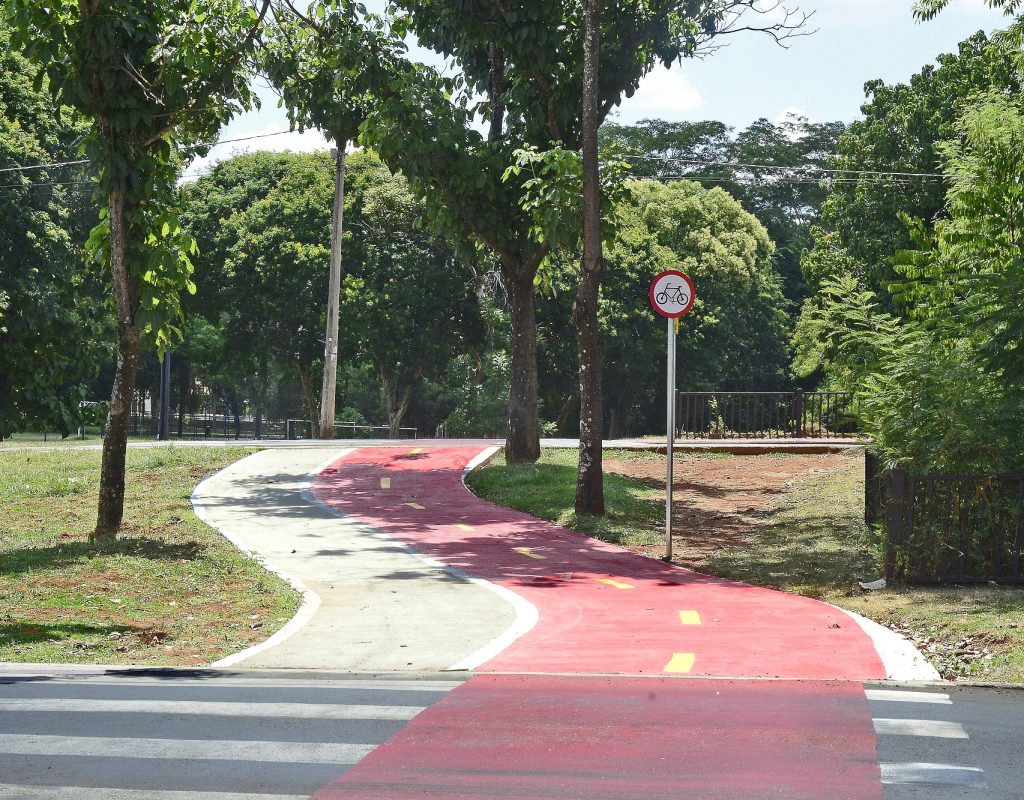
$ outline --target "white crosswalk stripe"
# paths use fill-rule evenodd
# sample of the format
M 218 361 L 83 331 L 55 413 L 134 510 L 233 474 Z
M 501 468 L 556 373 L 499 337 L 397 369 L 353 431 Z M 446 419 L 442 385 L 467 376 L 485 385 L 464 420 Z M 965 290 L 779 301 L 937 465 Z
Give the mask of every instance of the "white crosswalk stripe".
M 0 734 L 0 755 L 17 755 L 111 757 L 150 759 L 226 760 L 256 762 L 353 764 L 374 749 L 375 745 L 360 744 L 233 740 L 200 740 L 76 736 Z
M 880 735 L 895 735 L 963 739 L 970 738 L 961 723 L 932 720 L 876 718 L 873 721 L 876 733 Z
M 907 690 L 880 688 L 866 688 L 865 692 L 874 712 L 873 723 L 877 737 L 881 779 L 886 800 L 921 800 L 947 800 L 972 796 L 987 785 L 984 770 L 970 764 L 969 733 L 963 723 L 947 718 L 956 716 L 957 712 L 949 693 L 927 689 Z
M 953 786 L 969 788 L 985 788 L 986 784 L 983 771 L 977 768 L 938 763 L 922 763 L 881 763 L 882 784 L 893 785 L 922 784 L 936 786 Z
M 72 786 L 39 786 L 0 784 L 0 800 L 67 800 L 72 797 L 76 800 L 308 800 L 308 795 L 259 794 L 228 792 L 198 792 L 151 790 L 128 790 L 110 787 L 101 788 Z
M 880 702 L 905 702 L 950 705 L 952 702 L 947 694 L 935 692 L 868 689 L 864 690 L 869 701 Z
M 83 713 L 131 713 L 218 716 L 243 716 L 310 719 L 360 720 L 409 720 L 423 710 L 423 706 L 344 705 L 313 703 L 263 703 L 187 701 L 77 699 L 0 699 L 0 712 L 16 711 Z
M 66 674 L 32 677 L 0 673 L 0 800 L 300 800 L 329 784 L 398 731 L 426 707 L 438 701 L 464 682 L 464 677 L 417 679 L 410 677 L 342 676 L 330 678 L 228 673 L 197 674 L 171 671 L 159 674 Z

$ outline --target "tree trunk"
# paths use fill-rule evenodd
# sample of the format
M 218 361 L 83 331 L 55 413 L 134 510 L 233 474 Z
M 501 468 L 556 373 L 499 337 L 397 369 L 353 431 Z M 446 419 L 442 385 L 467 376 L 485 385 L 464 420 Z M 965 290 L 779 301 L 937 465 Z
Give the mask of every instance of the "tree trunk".
M 90 539 L 95 540 L 112 540 L 116 538 L 123 516 L 125 488 L 125 471 L 127 443 L 135 381 L 138 370 L 141 331 L 134 322 L 138 306 L 138 292 L 131 279 L 126 265 L 127 241 L 125 202 L 125 190 L 121 188 L 109 194 L 110 258 L 118 337 L 116 366 L 102 454 L 96 527 Z
M 587 0 L 586 9 L 584 55 L 582 141 L 584 210 L 583 255 L 579 285 L 573 309 L 573 318 L 577 331 L 580 384 L 580 433 L 578 477 L 575 498 L 576 514 L 603 515 L 605 511 L 603 488 L 602 438 L 603 420 L 601 369 L 599 357 L 598 301 L 602 266 L 601 211 L 598 153 L 598 68 L 600 0 Z
M 391 379 L 384 371 L 379 369 L 379 373 L 387 411 L 390 438 L 394 439 L 399 438 L 400 427 L 408 408 L 411 398 L 411 384 L 401 384 L 397 378 Z
M 556 420 L 555 428 L 559 436 L 570 434 L 569 428 L 569 420 L 572 413 L 578 403 L 578 396 L 574 393 L 568 396 L 565 401 Z
M 300 380 L 301 389 L 310 423 L 310 434 L 311 438 L 315 438 L 319 416 L 316 400 L 313 394 L 308 366 L 297 361 L 293 361 L 293 365 L 297 373 Z
M 336 404 L 337 364 L 339 326 L 344 194 L 345 190 L 345 153 L 346 141 L 337 141 L 338 147 L 335 158 L 336 166 L 332 221 L 332 231 L 324 363 L 319 425 L 319 438 L 324 439 L 333 439 Z
M 536 351 L 537 341 L 533 278 L 533 271 L 520 268 L 516 274 L 506 267 L 505 272 L 511 309 L 510 384 L 508 403 L 508 427 L 505 451 L 506 461 L 511 464 L 536 462 L 540 455 L 538 412 L 538 381 Z

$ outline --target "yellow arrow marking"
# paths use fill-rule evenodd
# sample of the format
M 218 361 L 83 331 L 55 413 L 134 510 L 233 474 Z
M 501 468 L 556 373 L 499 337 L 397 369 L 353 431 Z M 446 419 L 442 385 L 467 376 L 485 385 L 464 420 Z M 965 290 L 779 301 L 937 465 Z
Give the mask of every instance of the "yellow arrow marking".
M 633 585 L 608 578 L 604 579 L 597 579 L 598 582 L 611 586 L 618 589 L 631 589 L 635 588 Z
M 546 557 L 533 552 L 531 548 L 523 547 L 512 548 L 514 551 L 528 557 L 535 559 L 541 560 L 545 560 Z
M 695 660 L 695 654 L 691 653 L 675 653 L 670 661 L 664 668 L 664 672 L 669 673 L 688 673 L 692 670 Z
M 403 505 L 419 510 L 424 510 L 425 507 L 417 503 L 413 502 L 409 502 L 403 504 Z
M 418 447 L 420 448 L 415 448 L 408 453 L 409 456 L 417 454 L 423 451 L 423 447 Z
M 701 625 L 701 620 L 698 611 L 688 610 L 682 610 L 679 612 L 682 625 Z
M 380 487 L 383 489 L 391 489 L 391 478 L 380 478 Z
M 474 530 L 472 526 L 465 524 L 458 523 L 454 526 L 464 531 L 470 532 Z

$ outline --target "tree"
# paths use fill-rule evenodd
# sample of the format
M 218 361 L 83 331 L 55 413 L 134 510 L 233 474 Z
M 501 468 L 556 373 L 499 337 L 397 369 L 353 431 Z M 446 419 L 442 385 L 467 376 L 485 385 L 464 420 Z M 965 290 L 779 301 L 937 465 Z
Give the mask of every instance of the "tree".
M 698 303 L 682 324 L 678 344 L 681 389 L 692 391 L 781 389 L 785 381 L 789 321 L 773 261 L 773 246 L 762 224 L 719 186 L 711 190 L 686 180 L 666 184 L 645 180 L 626 182 L 627 195 L 615 202 L 616 236 L 607 242 L 599 308 L 602 370 L 610 390 L 606 402 L 606 423 L 612 437 L 648 433 L 664 420 L 664 325 L 652 314 L 646 292 L 652 274 L 663 269 L 682 269 L 693 276 L 698 288 Z M 569 430 L 579 381 L 573 369 L 572 330 L 568 320 L 576 279 L 579 249 L 556 254 L 545 290 L 538 299 L 539 359 L 545 390 L 542 398 L 550 416 L 562 416 L 563 430 Z
M 603 0 L 586 0 L 583 64 L 583 92 L 581 132 L 583 201 L 583 243 L 580 276 L 573 311 L 573 319 L 577 332 L 580 391 L 580 434 L 578 471 L 574 506 L 577 514 L 603 515 L 605 510 L 603 487 L 602 442 L 604 423 L 602 387 L 599 353 L 598 305 L 602 266 L 602 207 L 598 136 L 600 22 Z
M 469 268 L 448 246 L 422 228 L 424 210 L 401 175 L 392 175 L 374 154 L 365 152 L 352 155 L 353 182 L 350 205 L 352 266 L 343 286 L 344 332 L 352 357 L 370 361 L 378 375 L 392 437 L 397 435 L 416 388 L 426 380 L 440 380 L 451 362 L 460 355 L 479 348 L 485 334 Z
M 81 423 L 81 403 L 88 398 L 88 386 L 108 352 L 102 344 L 106 331 L 106 313 L 100 286 L 82 258 L 82 247 L 95 218 L 84 196 L 80 164 L 52 167 L 48 164 L 76 161 L 76 140 L 84 133 L 82 124 L 69 109 L 58 118 L 48 93 L 32 87 L 31 68 L 24 58 L 9 47 L 9 29 L 0 23 L 0 166 L 4 171 L 0 176 L 0 440 L 34 425 L 68 434 Z
M 466 94 L 452 104 L 435 78 L 409 81 L 385 100 L 366 128 L 386 162 L 405 173 L 415 187 L 435 204 L 438 218 L 464 239 L 484 245 L 499 260 L 509 297 L 512 319 L 511 378 L 506 456 L 511 463 L 536 460 L 539 454 L 534 279 L 552 245 L 531 235 L 531 221 L 519 206 L 520 187 L 500 180 L 516 151 L 529 147 L 545 150 L 558 145 L 580 150 L 583 18 L 581 3 L 532 1 L 512 10 L 492 0 L 481 0 L 455 5 L 439 0 L 400 0 L 395 4 L 406 15 L 397 22 L 398 31 L 414 33 L 422 44 L 458 61 L 466 91 L 482 100 L 472 106 Z M 741 16 L 763 10 L 749 0 L 701 0 L 697 3 L 667 0 L 653 3 L 609 6 L 601 17 L 601 62 L 605 66 L 598 82 L 597 119 L 601 122 L 622 98 L 635 92 L 641 78 L 658 62 L 668 64 L 709 47 L 714 38 L 749 28 Z M 781 38 L 801 22 L 788 13 L 782 19 L 766 20 L 763 30 Z M 488 126 L 486 138 L 472 128 L 476 111 Z
M 314 5 L 305 13 L 298 11 L 290 0 L 286 0 L 287 10 L 276 14 L 273 34 L 266 43 L 262 67 L 287 104 L 291 124 L 301 129 L 312 126 L 324 130 L 336 145 L 335 189 L 333 202 L 332 237 L 319 432 L 320 438 L 333 438 L 334 430 L 340 298 L 346 149 L 367 116 L 375 90 L 390 76 L 381 66 L 361 56 L 399 47 L 397 41 L 385 33 L 377 18 L 366 14 L 360 5 L 349 0 L 329 0 Z
M 143 334 L 165 347 L 180 313 L 179 293 L 192 288 L 189 257 L 196 245 L 182 233 L 172 206 L 181 152 L 213 138 L 222 123 L 253 99 L 242 63 L 261 25 L 269 0 L 258 11 L 239 0 L 170 0 L 157 4 L 126 0 L 6 0 L 7 15 L 16 28 L 16 43 L 39 67 L 57 101 L 76 109 L 93 124 L 85 146 L 104 205 L 102 220 L 89 239 L 94 256 L 110 267 L 117 333 L 117 365 L 103 449 L 97 522 L 93 538 L 115 538 L 123 515 L 126 446 L 131 399 Z
M 928 20 L 933 18 L 949 4 L 950 0 L 916 0 L 914 7 L 914 13 L 919 19 Z M 1002 8 L 1008 17 L 1018 13 L 1020 9 L 1024 7 L 1024 0 L 985 0 L 987 5 L 992 9 Z
M 885 286 L 896 278 L 890 259 L 899 251 L 915 246 L 901 214 L 923 219 L 930 228 L 944 211 L 946 188 L 939 174 L 942 166 L 938 144 L 953 137 L 957 118 L 977 95 L 993 90 L 1019 94 L 1021 85 L 1013 48 L 1002 36 L 993 42 L 980 32 L 961 42 L 957 53 L 938 56 L 938 66 L 927 65 L 907 83 L 889 86 L 875 79 L 864 86 L 869 101 L 862 107 L 864 118 L 853 123 L 839 140 L 831 166 L 850 176 L 835 182 L 822 209 L 821 235 L 832 235 L 828 248 L 842 248 L 864 276 L 864 288 L 874 291 L 889 310 L 895 310 Z M 916 173 L 924 176 L 874 176 L 863 172 Z M 814 259 L 820 235 L 809 255 Z
M 207 380 L 221 380 L 262 405 L 270 377 L 286 372 L 295 376 L 309 420 L 317 420 L 316 380 L 321 367 L 323 304 L 319 301 L 329 279 L 322 267 L 331 242 L 332 160 L 325 154 L 253 154 L 227 160 L 184 190 L 186 202 L 183 218 L 191 235 L 209 237 L 208 245 L 196 260 L 200 293 L 188 302 L 207 322 L 188 331 L 207 340 L 209 349 L 221 346 L 231 365 L 203 373 Z M 367 386 L 356 393 L 339 386 L 340 396 L 375 396 L 379 386 L 391 425 L 396 431 L 423 381 L 440 378 L 453 358 L 477 345 L 482 334 L 469 268 L 422 226 L 424 211 L 401 175 L 393 175 L 374 154 L 358 150 L 347 158 L 348 189 L 345 198 L 347 271 L 342 287 L 339 345 L 351 373 Z M 375 402 L 366 412 L 379 413 Z M 192 356 L 202 359 L 198 346 Z
M 819 221 L 821 208 L 829 192 L 821 171 L 835 154 L 837 140 L 846 128 L 842 122 L 816 123 L 791 114 L 779 123 L 760 118 L 738 133 L 719 122 L 668 122 L 646 119 L 634 126 L 607 124 L 601 129 L 604 142 L 615 142 L 624 149 L 635 176 L 668 179 L 684 177 L 726 189 L 765 225 L 777 247 L 776 264 L 787 300 L 798 304 L 810 293 L 801 273 L 800 255 L 812 243 L 811 228 Z
M 833 379 L 858 392 L 862 422 L 887 463 L 924 473 L 1006 472 L 1019 470 L 1024 464 L 1024 433 L 1014 422 L 1021 414 L 1021 388 L 1024 384 L 1024 326 L 1019 315 L 1024 296 L 1024 201 L 1019 190 L 1024 153 L 1024 110 L 1002 93 L 994 93 L 967 109 L 956 125 L 955 138 L 938 146 L 949 181 L 946 216 L 930 231 L 923 221 L 903 217 L 922 249 L 900 253 L 894 267 L 900 277 L 891 294 L 906 311 L 900 316 L 886 312 L 875 293 L 862 287 L 852 274 L 826 280 L 808 316 L 823 343 L 822 358 Z

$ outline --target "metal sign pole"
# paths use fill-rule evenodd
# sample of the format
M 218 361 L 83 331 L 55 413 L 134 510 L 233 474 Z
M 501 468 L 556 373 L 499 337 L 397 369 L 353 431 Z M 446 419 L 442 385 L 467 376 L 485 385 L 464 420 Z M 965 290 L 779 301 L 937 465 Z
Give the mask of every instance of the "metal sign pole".
M 676 319 L 669 317 L 668 322 L 667 351 L 667 448 L 666 471 L 666 547 L 665 562 L 671 562 L 672 556 L 673 516 L 673 473 L 675 422 L 676 359 Z

